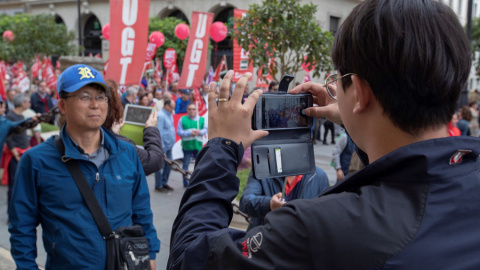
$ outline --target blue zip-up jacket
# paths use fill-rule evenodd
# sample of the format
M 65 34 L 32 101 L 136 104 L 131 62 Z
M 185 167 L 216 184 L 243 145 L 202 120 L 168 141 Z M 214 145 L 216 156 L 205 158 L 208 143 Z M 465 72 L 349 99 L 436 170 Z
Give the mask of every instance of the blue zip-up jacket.
M 282 191 L 284 184 L 284 177 L 261 179 L 254 179 L 251 172 L 248 179 L 248 182 L 243 191 L 239 206 L 240 210 L 249 215 L 251 223 L 248 228 L 249 231 L 252 228 L 263 224 L 265 215 L 271 211 L 270 206 L 270 201 L 272 196 Z M 296 199 L 310 199 L 316 197 L 329 187 L 328 177 L 322 169 L 316 167 L 316 171 L 311 174 L 303 175 L 301 181 L 297 183 L 289 195 L 285 197 L 286 202 Z
M 13 122 L 9 120 L 2 116 L 0 116 L 0 158 L 3 152 L 3 146 L 8 136 L 13 129 L 26 121 L 30 119 L 31 118 L 26 119 L 22 121 Z
M 404 146 L 384 156 L 327 190 L 317 198 L 306 200 L 299 199 L 288 203 L 283 207 L 267 214 L 264 225 L 245 232 L 228 228 L 232 215 L 231 202 L 238 192 L 239 181 L 236 175 L 236 168 L 242 156 L 243 148 L 230 140 L 219 138 L 211 139 L 200 153 L 189 185 L 182 199 L 179 212 L 173 226 L 168 269 L 410 269 L 480 269 L 480 166 L 479 161 L 480 139 L 472 137 L 453 137 L 424 141 Z
M 36 263 L 36 227 L 41 224 L 43 231 L 42 239 L 47 255 L 46 269 L 105 269 L 106 261 L 106 244 L 71 175 L 63 163 L 52 136 L 52 138 L 26 152 L 19 161 L 9 215 L 10 224 L 9 229 L 12 255 L 19 269 L 38 269 Z M 63 129 L 62 136 L 65 147 L 65 157 L 77 160 L 84 175 L 91 187 L 112 228 L 137 224 L 141 225 L 149 242 L 150 257 L 154 260 L 160 247 L 160 243 L 153 225 L 148 186 L 142 167 L 135 149 L 128 143 L 115 139 L 114 135 L 104 129 L 104 147 L 109 151 L 109 156 L 98 170 L 94 163 L 84 158 Z
M 157 126 L 159 130 L 161 136 L 162 142 L 162 147 L 165 152 L 170 150 L 174 147 L 176 137 L 175 132 L 174 122 L 173 115 L 164 109 L 162 107 L 162 110 L 157 113 L 158 120 L 157 122 Z

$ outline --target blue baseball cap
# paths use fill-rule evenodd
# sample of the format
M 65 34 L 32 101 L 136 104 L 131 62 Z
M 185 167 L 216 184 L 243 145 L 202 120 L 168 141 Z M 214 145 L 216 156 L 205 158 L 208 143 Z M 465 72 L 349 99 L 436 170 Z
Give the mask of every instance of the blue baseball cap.
M 58 77 L 57 82 L 57 91 L 59 95 L 62 92 L 72 93 L 78 90 L 84 86 L 92 83 L 100 85 L 106 92 L 110 89 L 106 84 L 100 72 L 89 66 L 84 64 L 78 64 L 68 68 Z

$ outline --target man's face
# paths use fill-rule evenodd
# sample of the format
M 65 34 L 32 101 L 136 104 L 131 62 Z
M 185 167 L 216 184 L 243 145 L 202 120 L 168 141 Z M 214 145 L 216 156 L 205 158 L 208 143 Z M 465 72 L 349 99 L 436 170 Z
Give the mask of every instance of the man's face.
M 172 104 L 174 103 L 169 103 L 171 104 L 166 104 L 164 105 L 164 109 L 168 111 L 170 113 L 174 112 L 173 111 L 173 106 Z
M 202 86 L 202 94 L 207 94 L 208 92 L 208 90 L 209 86 L 205 84 L 205 85 Z
M 16 92 L 17 91 L 11 91 L 13 90 L 9 91 L 8 90 L 7 96 L 8 100 L 13 101 L 13 97 L 15 96 Z
M 155 94 L 155 98 L 158 100 L 162 99 L 163 93 L 162 95 L 162 91 L 156 91 Z
M 48 89 L 47 84 L 46 82 L 42 82 L 39 84 L 38 91 L 39 93 L 43 94 L 48 93 Z
M 176 93 L 178 88 L 177 87 L 178 83 L 172 83 L 171 86 L 170 91 L 174 92 L 175 93 Z
M 187 113 L 189 116 L 191 118 L 195 117 L 197 113 L 196 106 L 192 105 L 189 105 L 187 108 Z
M 25 102 L 22 103 L 22 109 L 25 110 L 29 109 L 31 106 L 30 99 L 28 96 L 25 101 Z
M 3 116 L 5 113 L 5 104 L 4 102 L 0 102 L 0 116 Z
M 189 95 L 184 93 L 182 93 L 181 96 L 181 98 L 183 101 L 187 101 L 189 97 Z
M 108 105 L 106 101 L 99 101 L 101 97 L 105 97 L 105 92 L 99 88 L 93 87 L 88 85 L 83 87 L 75 92 L 69 94 L 67 98 L 59 100 L 59 107 L 61 111 L 66 117 L 67 125 L 70 126 L 74 126 L 76 130 L 98 130 L 105 121 L 108 109 Z

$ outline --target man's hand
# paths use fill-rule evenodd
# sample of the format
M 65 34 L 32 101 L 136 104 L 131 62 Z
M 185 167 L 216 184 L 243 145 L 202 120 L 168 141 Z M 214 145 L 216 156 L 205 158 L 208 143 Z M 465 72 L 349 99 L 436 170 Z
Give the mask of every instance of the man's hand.
M 270 208 L 272 211 L 281 207 L 286 203 L 283 201 L 281 201 L 282 197 L 282 193 L 281 192 L 272 196 L 271 200 L 270 201 Z
M 297 94 L 303 92 L 307 92 L 312 94 L 314 100 L 314 104 L 318 104 L 318 107 L 312 107 L 305 109 L 305 115 L 318 118 L 325 117 L 331 121 L 336 123 L 340 125 L 343 123 L 339 111 L 337 102 L 330 97 L 325 87 L 321 84 L 311 82 L 307 82 L 299 85 L 289 92 L 293 94 Z
M 112 131 L 116 134 L 120 134 L 121 128 L 122 128 L 124 124 L 123 120 L 119 120 L 121 121 L 119 123 L 115 122 L 116 123 L 112 124 Z
M 149 117 L 145 124 L 145 128 L 150 127 L 157 127 L 157 114 L 154 112 L 152 112 Z
M 192 136 L 196 136 L 201 134 L 200 130 L 192 130 Z
M 156 270 L 156 261 L 154 260 L 150 260 L 150 269 L 152 270 Z
M 209 101 L 208 116 L 208 139 L 220 137 L 232 140 L 239 144 L 242 143 L 245 149 L 254 141 L 268 135 L 268 131 L 252 130 L 251 125 L 251 119 L 255 105 L 263 91 L 259 90 L 254 91 L 243 104 L 241 103 L 244 90 L 247 86 L 247 82 L 252 75 L 248 73 L 242 76 L 236 84 L 234 91 L 230 99 L 229 96 L 231 81 L 234 73 L 231 69 L 225 76 L 220 87 L 218 98 L 219 99 L 218 106 L 216 100 L 216 88 L 215 83 L 211 83 L 208 97 Z

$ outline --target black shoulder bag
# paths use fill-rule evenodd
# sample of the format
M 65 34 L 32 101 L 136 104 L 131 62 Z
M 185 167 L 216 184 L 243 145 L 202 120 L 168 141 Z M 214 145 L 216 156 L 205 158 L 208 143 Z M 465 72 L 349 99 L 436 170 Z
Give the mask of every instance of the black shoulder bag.
M 143 229 L 140 225 L 136 225 L 124 227 L 120 227 L 113 231 L 94 194 L 83 174 L 76 160 L 65 157 L 65 148 L 61 136 L 56 136 L 55 141 L 56 145 L 61 155 L 62 162 L 65 164 L 73 178 L 87 206 L 90 211 L 101 234 L 106 243 L 106 251 L 107 259 L 106 270 L 113 270 L 125 269 L 132 270 L 145 270 L 150 269 L 150 260 L 148 246 L 148 239 L 144 237 Z

